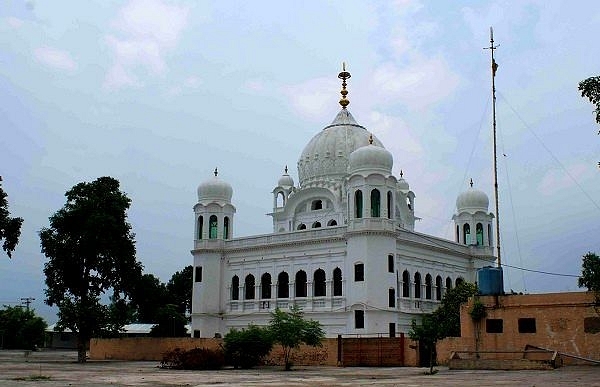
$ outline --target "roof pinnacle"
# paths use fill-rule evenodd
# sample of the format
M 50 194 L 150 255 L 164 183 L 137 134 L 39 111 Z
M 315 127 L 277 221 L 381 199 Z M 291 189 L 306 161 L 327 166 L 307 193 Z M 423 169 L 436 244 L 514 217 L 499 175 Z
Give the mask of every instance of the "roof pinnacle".
M 473 181 L 471 177 L 470 182 L 470 184 L 469 182 L 471 189 L 473 186 Z
M 214 175 L 216 178 L 218 174 L 218 170 L 216 167 L 214 171 Z
M 339 102 L 343 109 L 346 109 L 350 102 L 347 98 L 348 92 L 346 88 L 347 85 L 346 80 L 350 78 L 351 76 L 352 75 L 348 72 L 346 70 L 345 62 L 343 62 L 343 66 L 342 70 L 343 71 L 338 74 L 338 78 L 343 80 L 342 81 L 342 89 L 340 92 L 342 96 Z

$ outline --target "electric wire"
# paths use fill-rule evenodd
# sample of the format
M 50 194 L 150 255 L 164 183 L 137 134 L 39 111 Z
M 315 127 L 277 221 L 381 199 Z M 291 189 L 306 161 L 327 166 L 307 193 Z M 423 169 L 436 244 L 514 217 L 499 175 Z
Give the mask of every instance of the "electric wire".
M 507 105 L 521 122 L 525 128 L 529 130 L 542 146 L 554 160 L 562 169 L 565 174 L 570 178 L 579 189 L 590 201 L 599 211 L 600 209 L 600 205 L 594 201 L 592 197 L 587 193 L 579 183 L 566 168 L 554 154 L 550 150 L 541 139 L 527 124 L 524 120 L 512 106 L 504 96 L 500 94 L 501 97 Z

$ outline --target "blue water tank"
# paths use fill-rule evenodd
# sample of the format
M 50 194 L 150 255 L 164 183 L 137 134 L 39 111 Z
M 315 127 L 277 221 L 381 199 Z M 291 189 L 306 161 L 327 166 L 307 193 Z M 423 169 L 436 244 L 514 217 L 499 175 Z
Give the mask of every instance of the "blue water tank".
M 477 274 L 479 293 L 482 295 L 500 295 L 504 293 L 503 286 L 503 272 L 501 267 L 494 267 L 488 266 L 482 268 L 478 270 Z

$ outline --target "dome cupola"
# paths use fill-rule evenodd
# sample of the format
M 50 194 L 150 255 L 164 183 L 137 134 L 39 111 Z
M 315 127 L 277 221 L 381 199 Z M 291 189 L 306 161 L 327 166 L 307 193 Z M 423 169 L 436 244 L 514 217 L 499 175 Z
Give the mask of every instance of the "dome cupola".
M 284 171 L 284 174 L 279 178 L 278 182 L 278 186 L 286 188 L 293 187 L 294 185 L 294 181 L 292 177 L 288 174 L 288 169 L 287 164 Z
M 403 172 L 401 169 L 400 173 L 400 177 L 397 182 L 397 186 L 398 190 L 403 191 L 409 191 L 410 189 L 409 184 L 403 177 Z
M 473 213 L 478 211 L 482 211 L 487 213 L 489 205 L 489 199 L 487 195 L 482 191 L 473 188 L 473 182 L 471 178 L 470 184 L 470 188 L 462 193 L 457 197 L 456 204 L 457 211 L 460 215 L 461 212 L 468 212 Z
M 383 146 L 378 146 L 373 144 L 373 137 L 372 134 L 369 138 L 369 144 L 359 148 L 349 155 L 348 169 L 348 173 L 352 174 L 363 171 L 366 172 L 380 172 L 387 175 L 391 174 L 393 163 L 393 158 L 390 152 L 386 150 Z
M 225 202 L 230 203 L 232 198 L 233 191 L 232 186 L 228 183 L 218 178 L 218 171 L 215 167 L 214 177 L 207 180 L 203 182 L 199 185 L 197 190 L 199 202 L 213 201 L 220 202 Z
M 345 66 L 338 76 L 342 81 L 341 98 L 339 102 L 342 108 L 331 123 L 313 137 L 305 147 L 298 161 L 298 174 L 300 187 L 312 181 L 321 179 L 330 180 L 341 180 L 347 175 L 349 155 L 356 150 L 369 144 L 369 132 L 357 122 L 347 108 L 350 102 L 347 97 L 346 80 L 350 78 L 350 73 L 346 71 Z M 383 144 L 373 136 L 373 145 L 383 148 Z

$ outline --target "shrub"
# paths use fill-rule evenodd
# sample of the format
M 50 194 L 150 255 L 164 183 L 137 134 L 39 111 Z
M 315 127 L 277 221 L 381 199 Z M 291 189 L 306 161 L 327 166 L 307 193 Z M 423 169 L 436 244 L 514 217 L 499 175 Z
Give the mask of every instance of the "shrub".
M 234 329 L 230 330 L 224 338 L 224 346 L 223 346 L 226 363 L 231 365 L 235 368 L 241 368 L 246 369 L 254 367 L 262 363 L 265 356 L 269 354 L 273 345 L 273 341 L 271 333 L 268 328 L 263 328 L 253 325 L 249 325 L 247 329 L 238 330 Z
M 205 348 L 195 348 L 187 351 L 177 348 L 171 351 L 167 351 L 163 356 L 160 366 L 162 368 L 194 370 L 213 370 L 220 369 L 225 365 L 224 356 L 222 350 L 213 350 Z

